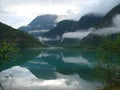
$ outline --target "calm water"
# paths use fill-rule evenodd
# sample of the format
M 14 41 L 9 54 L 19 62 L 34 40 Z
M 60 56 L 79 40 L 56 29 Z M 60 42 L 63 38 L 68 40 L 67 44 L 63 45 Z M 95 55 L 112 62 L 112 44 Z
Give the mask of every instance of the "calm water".
M 23 50 L 20 52 L 20 56 L 15 60 L 6 61 L 0 65 L 0 81 L 5 90 L 97 90 L 101 85 L 95 78 L 93 74 L 93 70 L 95 62 L 97 61 L 96 57 L 96 51 L 85 50 L 71 49 L 66 49 L 60 48 L 62 49 L 48 48 L 50 49 L 32 50 Z

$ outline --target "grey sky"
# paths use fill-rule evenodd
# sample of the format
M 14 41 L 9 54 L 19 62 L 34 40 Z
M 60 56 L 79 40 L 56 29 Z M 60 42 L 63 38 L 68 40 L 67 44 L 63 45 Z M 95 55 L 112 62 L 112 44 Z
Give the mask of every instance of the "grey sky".
M 14 26 L 12 27 L 17 27 L 28 24 L 31 20 L 35 18 L 36 16 L 44 14 L 56 14 L 62 16 L 62 18 L 70 19 L 74 19 L 77 20 L 82 16 L 85 14 L 90 13 L 97 13 L 103 15 L 104 15 L 114 7 L 118 4 L 120 3 L 120 0 L 0 0 L 0 21 L 9 25 Z

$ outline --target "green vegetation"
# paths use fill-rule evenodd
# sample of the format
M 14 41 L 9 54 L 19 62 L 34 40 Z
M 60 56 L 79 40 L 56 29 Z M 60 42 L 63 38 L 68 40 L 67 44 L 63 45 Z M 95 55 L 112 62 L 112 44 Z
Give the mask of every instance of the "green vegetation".
M 119 51 L 120 53 L 120 46 L 119 48 L 120 44 L 120 36 L 118 36 L 118 38 L 114 40 L 107 40 L 109 39 L 103 40 L 103 42 L 102 47 L 101 45 L 102 50 L 99 55 L 100 60 L 99 61 L 96 66 L 96 70 L 95 70 L 97 75 L 101 81 L 102 81 L 105 88 L 101 90 L 120 90 L 120 62 L 119 58 L 120 54 Z
M 17 52 L 19 49 L 20 48 L 17 48 L 15 44 L 10 44 L 6 42 L 8 41 L 5 41 L 1 43 L 0 46 L 0 60 L 7 60 L 11 58 L 16 56 Z
M 15 29 L 13 29 L 13 28 L 2 23 L 0 23 L 0 43 L 1 43 L 5 40 L 10 41 L 7 43 L 15 43 L 17 47 L 22 48 L 29 48 L 33 47 L 32 48 L 38 47 L 42 47 L 45 45 L 43 45 L 38 41 L 39 40 L 35 38 L 27 33 L 26 32 Z
M 0 64 L 1 66 L 5 59 L 6 60 L 7 60 L 11 58 L 15 58 L 17 54 L 18 49 L 15 44 L 11 44 L 9 43 L 5 40 L 0 44 Z M 1 83 L 0 82 L 0 86 L 2 90 L 4 90 L 4 89 Z
M 117 38 L 113 39 L 115 40 L 108 39 L 104 39 L 102 43 L 102 49 L 108 51 L 110 51 L 114 53 L 119 53 L 120 51 L 120 35 L 117 35 Z

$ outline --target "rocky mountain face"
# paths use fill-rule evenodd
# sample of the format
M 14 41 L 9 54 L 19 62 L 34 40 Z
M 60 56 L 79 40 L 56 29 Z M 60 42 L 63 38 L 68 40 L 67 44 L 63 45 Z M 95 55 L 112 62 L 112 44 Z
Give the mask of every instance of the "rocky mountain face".
M 86 30 L 93 26 L 97 24 L 102 18 L 101 16 L 93 14 L 88 14 L 86 15 L 82 17 L 81 17 L 79 21 L 68 20 L 64 20 L 60 22 L 55 26 L 57 27 L 55 27 L 48 32 L 46 32 L 43 36 L 43 38 L 48 38 L 52 40 L 46 41 L 45 42 L 53 45 L 53 44 L 57 45 L 55 43 L 62 45 L 60 44 L 66 44 L 75 43 L 76 41 L 78 42 L 80 41 L 75 39 L 69 38 L 62 39 L 64 38 L 62 37 L 64 33 L 74 32 L 79 31 L 88 31 Z
M 57 18 L 57 16 L 55 15 L 46 14 L 48 15 L 44 15 L 38 16 L 33 20 L 26 26 L 23 26 L 19 27 L 19 29 L 27 32 L 31 34 L 36 37 L 41 36 L 46 32 L 54 27 L 55 27 Z
M 55 28 L 52 29 L 48 32 L 43 35 L 46 37 L 50 37 L 51 34 L 51 37 L 56 36 L 61 36 L 63 33 L 68 32 L 73 32 L 79 30 L 87 30 L 88 29 L 99 22 L 102 18 L 101 16 L 92 14 L 88 14 L 86 15 L 82 17 L 81 17 L 79 21 L 68 20 L 64 20 L 58 23 Z
M 38 16 L 33 20 L 26 26 L 23 26 L 18 29 L 26 31 L 37 30 L 47 30 L 51 29 L 56 25 L 56 21 L 57 17 L 56 15 L 40 15 L 42 16 Z

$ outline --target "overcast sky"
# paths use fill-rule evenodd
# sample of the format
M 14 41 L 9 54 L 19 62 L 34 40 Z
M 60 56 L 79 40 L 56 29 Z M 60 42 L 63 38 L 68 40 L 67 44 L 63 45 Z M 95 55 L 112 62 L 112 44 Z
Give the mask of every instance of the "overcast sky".
M 120 3 L 120 0 L 0 0 L 0 21 L 16 28 L 20 26 L 28 24 L 31 20 L 35 18 L 36 16 L 46 14 L 55 14 L 60 15 L 63 19 L 63 17 L 68 19 L 73 19 L 77 20 L 82 16 L 88 13 L 97 13 L 103 15 L 104 15 L 114 7 L 118 4 Z

